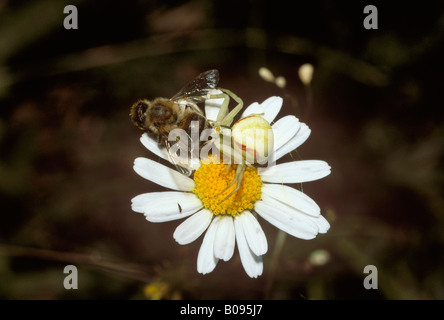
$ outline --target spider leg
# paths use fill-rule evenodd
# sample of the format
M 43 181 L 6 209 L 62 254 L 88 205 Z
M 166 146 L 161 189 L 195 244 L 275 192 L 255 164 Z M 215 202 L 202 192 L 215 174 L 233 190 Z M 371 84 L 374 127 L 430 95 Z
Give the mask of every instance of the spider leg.
M 243 107 L 243 103 L 242 99 L 232 92 L 230 90 L 221 88 L 219 89 L 221 90 L 227 94 L 237 102 L 237 106 L 232 110 L 221 120 L 220 125 L 229 126 L 230 126 L 235 117 L 240 111 Z
M 223 98 L 224 100 L 220 108 L 217 117 L 215 122 L 214 120 L 214 126 L 217 127 L 219 126 L 222 120 L 226 115 L 228 112 L 228 108 L 230 100 L 230 98 L 227 94 L 223 93 L 220 94 L 212 95 L 208 98 L 211 99 L 218 99 Z
M 236 184 L 236 188 L 228 195 L 222 200 L 219 203 L 219 204 L 225 201 L 233 195 L 240 189 L 243 178 L 244 173 L 247 165 L 243 164 L 242 165 L 238 165 L 235 175 L 234 179 L 233 180 L 223 191 L 216 195 L 217 196 L 221 194 L 227 190 L 232 186 L 235 184 Z
M 223 98 L 224 100 L 218 113 L 217 118 L 215 124 L 217 126 L 224 126 L 229 127 L 231 124 L 235 116 L 239 113 L 243 106 L 243 102 L 242 99 L 228 89 L 218 88 L 225 93 L 223 93 L 209 96 L 209 99 L 216 99 Z M 228 106 L 230 101 L 230 97 L 237 102 L 236 107 L 227 114 L 228 110 Z

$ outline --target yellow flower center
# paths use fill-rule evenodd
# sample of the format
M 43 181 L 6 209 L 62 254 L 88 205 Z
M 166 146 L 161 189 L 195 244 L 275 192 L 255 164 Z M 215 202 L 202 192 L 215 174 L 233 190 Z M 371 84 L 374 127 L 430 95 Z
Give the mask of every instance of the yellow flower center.
M 227 170 L 227 165 L 222 163 L 202 163 L 200 168 L 194 173 L 195 188 L 193 191 L 201 200 L 206 208 L 216 215 L 223 214 L 236 215 L 241 213 L 245 210 L 253 210 L 254 202 L 261 198 L 261 191 L 262 181 L 254 168 L 247 167 L 244 173 L 241 185 L 238 191 L 227 199 L 224 199 L 236 188 L 235 184 L 222 193 L 221 193 L 234 179 L 237 166 L 233 164 Z

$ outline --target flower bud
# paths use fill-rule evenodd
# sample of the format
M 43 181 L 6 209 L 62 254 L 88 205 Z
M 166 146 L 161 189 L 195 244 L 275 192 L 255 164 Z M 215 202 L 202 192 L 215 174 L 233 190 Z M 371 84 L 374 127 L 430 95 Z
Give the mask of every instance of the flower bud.
M 269 69 L 265 67 L 261 67 L 258 72 L 259 72 L 260 77 L 264 80 L 268 82 L 274 82 L 275 80 L 275 78 L 273 74 Z
M 330 255 L 328 251 L 323 249 L 317 249 L 311 253 L 309 257 L 309 261 L 312 265 L 319 266 L 325 265 L 330 259 Z
M 301 81 L 304 85 L 308 85 L 311 83 L 313 75 L 314 69 L 313 65 L 309 63 L 304 63 L 306 64 L 301 65 L 298 71 L 298 74 Z
M 274 138 L 273 131 L 269 122 L 262 117 L 257 115 L 249 116 L 239 120 L 232 126 L 232 133 L 233 149 L 237 152 L 241 153 L 244 159 L 251 164 L 255 163 L 264 164 L 273 150 L 274 144 Z
M 282 76 L 278 76 L 275 81 L 275 83 L 278 87 L 283 89 L 284 88 L 286 87 L 286 78 Z

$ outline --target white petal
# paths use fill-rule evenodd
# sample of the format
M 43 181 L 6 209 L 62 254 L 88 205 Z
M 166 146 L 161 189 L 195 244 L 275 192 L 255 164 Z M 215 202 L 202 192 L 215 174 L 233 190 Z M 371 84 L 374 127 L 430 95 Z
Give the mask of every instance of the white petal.
M 198 211 L 202 206 L 201 202 L 193 193 L 176 192 L 170 191 L 172 192 L 156 192 L 140 194 L 132 199 L 132 210 L 144 214 L 148 221 L 153 222 L 161 222 L 174 220 L 184 218 Z
M 282 106 L 283 100 L 281 97 L 278 97 L 274 96 L 276 97 L 271 97 L 266 100 L 261 104 L 263 109 L 264 114 L 265 113 L 263 117 L 270 123 L 273 121 L 279 112 Z
M 329 230 L 330 226 L 329 222 L 321 215 L 318 217 L 313 219 L 313 220 L 317 225 L 319 229 L 318 232 L 323 234 L 327 232 Z
M 169 161 L 169 158 L 168 153 L 165 148 L 160 145 L 157 141 L 152 138 L 146 133 L 145 133 L 141 136 L 140 140 L 143 145 L 150 151 L 161 158 Z
M 263 264 L 262 255 L 255 255 L 249 246 L 243 224 L 240 219 L 235 219 L 235 224 L 234 222 L 235 227 L 236 239 L 237 244 L 242 265 L 248 276 L 252 278 L 256 278 L 262 274 L 263 270 Z
M 271 224 L 295 237 L 308 240 L 308 239 L 312 239 L 317 235 L 319 228 L 317 224 L 313 222 L 311 217 L 284 204 L 276 200 L 265 195 L 262 195 L 263 200 L 255 202 L 255 211 Z
M 273 121 L 279 112 L 282 106 L 283 101 L 281 97 L 274 96 L 267 99 L 259 105 L 257 102 L 252 104 L 246 108 L 244 112 L 241 117 L 242 118 L 254 114 L 264 114 L 263 117 L 270 123 Z
M 164 187 L 176 190 L 185 191 L 191 191 L 194 189 L 195 185 L 194 181 L 188 177 L 183 175 L 176 171 L 150 159 L 140 157 L 135 159 L 134 165 L 134 169 L 137 174 L 144 178 Z
M 213 215 L 208 209 L 203 209 L 190 217 L 180 224 L 176 229 L 173 235 L 174 238 L 179 244 L 184 245 L 192 242 L 198 238 L 207 228 L 212 220 Z
M 235 217 L 234 221 L 242 226 L 244 233 L 246 239 L 249 247 L 254 254 L 258 256 L 263 255 L 267 252 L 268 248 L 267 240 L 265 235 L 257 219 L 249 212 L 245 210 L 240 216 Z
M 275 166 L 271 166 L 266 168 L 258 168 L 258 173 L 264 182 L 277 183 L 297 183 L 313 181 L 320 179 L 330 174 L 331 167 L 324 161 L 318 160 L 302 160 L 300 161 L 296 161 L 279 164 Z
M 284 145 L 297 133 L 299 129 L 301 124 L 297 118 L 293 115 L 289 115 L 279 119 L 277 122 L 272 125 L 274 136 L 274 141 L 276 150 Z
M 298 131 L 289 141 L 278 148 L 276 148 L 276 160 L 287 154 L 291 152 L 297 148 L 305 142 L 308 138 L 311 132 L 311 131 L 307 125 L 303 123 L 301 123 Z
M 202 274 L 206 274 L 212 272 L 216 266 L 219 260 L 214 255 L 214 244 L 216 233 L 220 219 L 214 218 L 207 231 L 205 235 L 201 246 L 198 254 L 197 263 L 197 271 Z
M 267 195 L 286 204 L 291 207 L 292 207 L 309 215 L 316 217 L 320 215 L 320 209 L 316 202 L 304 193 L 298 190 L 288 186 L 280 184 L 263 184 L 262 193 Z
M 245 110 L 241 116 L 241 118 L 244 118 L 250 115 L 255 114 L 261 114 L 263 111 L 260 104 L 256 102 L 250 104 Z
M 235 243 L 235 232 L 234 228 L 233 219 L 231 216 L 221 216 L 219 224 L 217 229 L 216 236 L 214 242 L 214 253 L 215 257 L 226 261 L 230 260 L 233 255 L 234 251 Z

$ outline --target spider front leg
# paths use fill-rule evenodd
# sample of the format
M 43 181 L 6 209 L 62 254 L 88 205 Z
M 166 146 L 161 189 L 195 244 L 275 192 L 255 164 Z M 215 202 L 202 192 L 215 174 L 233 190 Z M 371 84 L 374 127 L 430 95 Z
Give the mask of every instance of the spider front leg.
M 239 161 L 239 155 L 236 159 L 232 144 L 231 133 L 230 127 L 235 117 L 240 111 L 243 107 L 243 102 L 241 98 L 228 89 L 218 88 L 218 89 L 226 93 L 211 95 L 210 94 L 209 99 L 224 99 L 221 105 L 216 119 L 217 120 L 212 123 L 217 132 L 221 137 L 224 137 L 224 131 L 227 130 L 229 131 L 228 139 L 229 143 L 228 146 L 224 143 L 228 140 L 225 138 L 222 138 L 222 143 L 218 146 L 224 155 L 230 158 L 230 163 L 229 161 L 227 168 L 223 171 L 228 171 L 230 168 L 232 160 Z M 227 114 L 230 100 L 230 97 L 238 103 L 235 108 Z M 228 152 L 224 151 L 228 149 Z
M 223 98 L 224 100 L 219 110 L 215 124 L 216 127 L 222 126 L 227 127 L 231 126 L 235 116 L 238 114 L 243 107 L 243 103 L 242 99 L 228 89 L 218 88 L 220 90 L 226 93 L 223 93 L 214 95 L 210 95 L 209 99 L 216 99 Z M 230 97 L 238 103 L 235 108 L 227 114 L 230 100 Z

